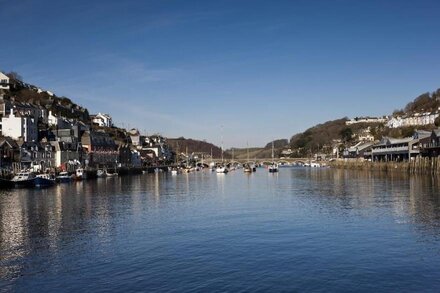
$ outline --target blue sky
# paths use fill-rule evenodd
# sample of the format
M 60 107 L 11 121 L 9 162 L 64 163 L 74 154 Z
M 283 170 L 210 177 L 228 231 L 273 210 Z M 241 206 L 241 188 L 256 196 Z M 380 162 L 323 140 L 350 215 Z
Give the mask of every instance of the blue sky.
M 105 112 L 111 114 L 118 126 L 135 127 L 149 134 L 158 132 L 171 137 L 181 136 L 206 140 L 219 145 L 223 135 L 225 147 L 250 145 L 261 146 L 275 138 L 286 138 L 318 123 L 346 116 L 383 115 L 403 106 L 419 94 L 440 88 L 440 40 L 439 1 L 290 1 L 228 0 L 84 1 L 27 0 L 17 1 L 0 1 L 0 25 L 4 28 L 0 45 L 0 70 L 19 72 L 25 80 L 70 98 L 94 112 Z

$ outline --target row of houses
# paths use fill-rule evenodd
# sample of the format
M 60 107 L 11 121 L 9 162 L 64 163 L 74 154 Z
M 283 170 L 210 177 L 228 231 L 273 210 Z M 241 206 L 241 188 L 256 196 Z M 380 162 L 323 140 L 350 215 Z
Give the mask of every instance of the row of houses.
M 4 171 L 18 171 L 24 169 L 31 169 L 38 171 L 53 169 L 73 170 L 79 167 L 140 167 L 173 160 L 173 153 L 167 144 L 166 139 L 159 135 L 147 136 L 140 135 L 138 130 L 133 129 L 116 138 L 109 134 L 114 130 L 111 115 L 104 114 L 91 115 L 92 119 L 90 125 L 76 119 L 69 119 L 53 113 L 38 105 L 18 102 L 10 99 L 6 99 L 0 95 L 0 168 Z
M 344 150 L 343 157 L 346 158 L 362 158 L 374 161 L 401 161 L 414 159 L 414 158 L 419 156 L 426 157 L 436 157 L 440 155 L 440 129 L 430 131 L 415 131 L 412 137 L 400 138 L 383 137 L 379 142 L 360 142 Z
M 440 116 L 438 111 L 433 113 L 429 112 L 421 113 L 416 113 L 410 116 L 399 116 L 390 118 L 386 124 L 387 127 L 391 128 L 395 128 L 413 126 L 428 125 L 432 125 L 435 123 L 435 119 Z
M 412 126 L 433 125 L 436 119 L 440 114 L 438 110 L 434 112 L 415 113 L 411 115 L 401 116 L 389 116 L 391 117 L 386 116 L 380 117 L 357 117 L 346 121 L 346 125 L 351 125 L 361 123 L 379 123 L 383 124 L 387 127 L 392 128 L 396 128 Z
M 109 167 L 113 168 L 120 167 L 140 167 L 160 164 L 166 162 L 172 161 L 174 154 L 167 145 L 165 139 L 159 136 L 146 137 L 144 141 L 137 146 L 132 145 L 129 135 L 125 141 L 115 141 L 107 132 L 88 129 L 74 129 L 74 127 L 69 129 L 58 129 L 50 136 L 36 142 L 25 141 L 21 139 L 17 140 L 9 136 L 0 136 L 0 167 L 2 171 L 15 172 L 25 169 L 31 169 L 35 171 L 44 171 L 57 169 L 60 170 L 72 171 L 79 167 L 92 167 L 96 168 Z M 160 141 L 156 144 L 155 140 Z

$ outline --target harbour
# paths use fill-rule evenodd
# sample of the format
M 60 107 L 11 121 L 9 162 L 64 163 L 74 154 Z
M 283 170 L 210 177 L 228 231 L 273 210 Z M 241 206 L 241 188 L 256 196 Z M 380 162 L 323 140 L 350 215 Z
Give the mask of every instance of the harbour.
M 283 291 L 309 290 L 318 291 L 355 291 L 359 288 L 372 291 L 387 289 L 394 291 L 434 291 L 439 285 L 440 275 L 437 265 L 440 260 L 438 235 L 440 231 L 440 181 L 434 176 L 325 168 L 286 167 L 273 174 L 261 167 L 256 172 L 246 173 L 241 169 L 223 175 L 209 170 L 174 175 L 165 172 L 89 180 L 57 185 L 48 189 L 17 189 L 0 191 L 0 287 L 8 291 L 72 292 L 79 291 L 143 291 L 146 287 L 153 291 L 248 291 L 268 290 Z
M 440 89 L 438 76 L 440 1 L 245 1 L 241 0 L 95 1 L 1 1 L 0 23 L 3 28 L 0 69 L 0 293 L 127 292 L 440 292 Z

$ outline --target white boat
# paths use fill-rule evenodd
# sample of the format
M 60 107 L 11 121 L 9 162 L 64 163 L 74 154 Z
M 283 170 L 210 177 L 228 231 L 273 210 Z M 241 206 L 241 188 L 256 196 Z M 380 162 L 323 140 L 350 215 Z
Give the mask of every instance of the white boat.
M 171 169 L 171 175 L 177 175 L 178 173 L 177 169 L 173 169 L 172 171 Z
M 15 187 L 34 187 L 35 185 L 35 180 L 36 176 L 35 173 L 31 172 L 23 171 L 13 177 L 11 181 L 14 183 Z
M 60 172 L 58 176 L 56 177 L 56 181 L 57 181 L 61 183 L 66 183 L 70 182 L 72 178 L 70 177 L 72 176 L 69 176 L 68 172 L 63 172 L 65 171 L 61 172 Z
M 274 173 L 278 172 L 278 164 L 277 164 L 273 162 L 271 165 L 269 165 L 268 169 L 269 173 Z
M 225 166 L 218 166 L 216 169 L 216 173 L 223 173 L 225 174 L 229 172 L 228 168 Z

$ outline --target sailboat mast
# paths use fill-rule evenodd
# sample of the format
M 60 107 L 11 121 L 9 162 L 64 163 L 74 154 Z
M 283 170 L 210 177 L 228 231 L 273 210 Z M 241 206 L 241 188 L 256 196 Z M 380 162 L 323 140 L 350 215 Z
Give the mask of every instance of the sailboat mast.
M 223 124 L 221 127 L 221 157 L 222 163 L 224 162 L 223 151 Z
M 272 140 L 272 160 L 274 160 L 274 143 Z

